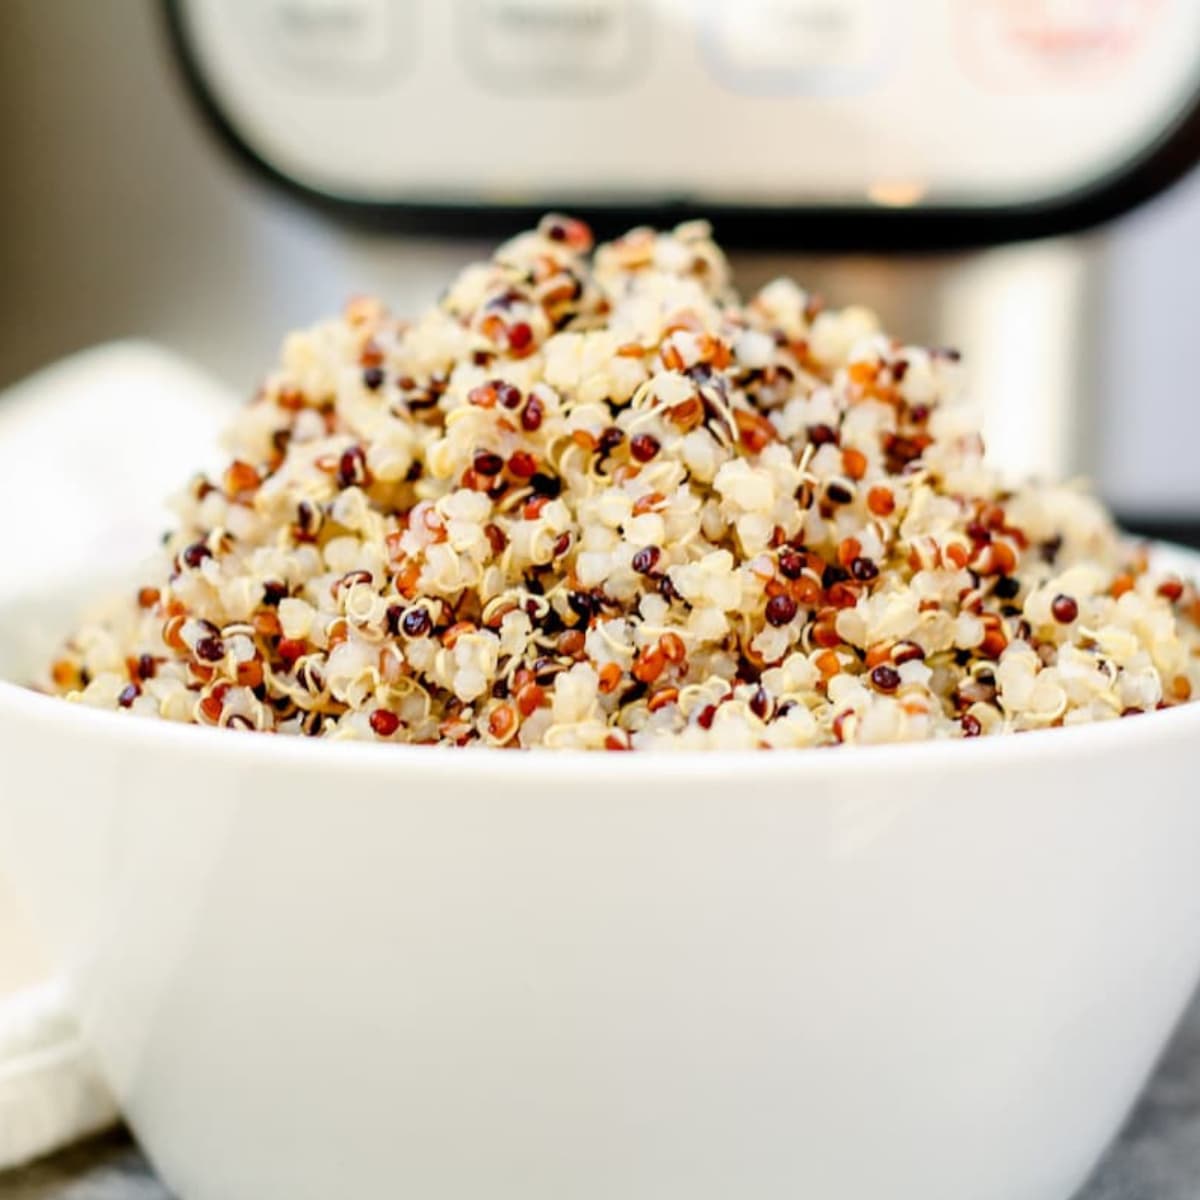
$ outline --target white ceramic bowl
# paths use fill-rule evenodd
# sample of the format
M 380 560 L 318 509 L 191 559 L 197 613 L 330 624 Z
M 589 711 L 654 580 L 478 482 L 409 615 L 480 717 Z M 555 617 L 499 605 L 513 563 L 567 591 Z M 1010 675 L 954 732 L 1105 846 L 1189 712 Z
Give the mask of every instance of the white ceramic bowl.
M 168 726 L 84 710 L 0 683 L 0 848 L 71 984 L 79 1015 L 143 1144 L 171 1187 L 188 1200 L 405 1196 L 429 1200 L 1066 1200 L 1124 1118 L 1189 995 L 1200 964 L 1200 705 L 1097 726 L 964 743 L 823 752 L 665 756 L 489 753 L 305 742 Z M 25 615 L 0 619 L 9 676 L 31 652 Z

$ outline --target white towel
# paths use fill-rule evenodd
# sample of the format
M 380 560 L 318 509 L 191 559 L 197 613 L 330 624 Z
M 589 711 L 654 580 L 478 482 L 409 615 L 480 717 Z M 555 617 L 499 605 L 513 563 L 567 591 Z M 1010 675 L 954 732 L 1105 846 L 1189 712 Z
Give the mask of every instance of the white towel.
M 0 394 L 0 502 L 35 493 L 44 498 L 36 522 L 11 522 L 0 534 L 4 561 L 17 566 L 0 577 L 0 602 L 20 602 L 24 581 L 65 588 L 96 567 L 101 577 L 112 577 L 114 550 L 127 551 L 130 569 L 145 556 L 167 519 L 163 501 L 199 468 L 209 465 L 217 433 L 233 407 L 233 399 L 220 384 L 168 352 L 145 342 L 120 342 L 74 355 Z M 0 1001 L 0 1169 L 24 1163 L 105 1128 L 117 1119 L 117 1108 L 71 1015 L 61 986 L 55 980 Z M 101 565 L 93 560 L 98 550 L 105 558 Z
M 117 1107 L 103 1081 L 92 1052 L 83 1041 L 63 999 L 59 985 L 53 981 L 17 994 L 0 1004 L 0 1170 L 25 1163 L 110 1126 L 118 1119 Z
M 21 589 L 36 581 L 39 592 L 74 586 L 97 570 L 108 579 L 124 567 L 134 568 L 151 553 L 170 518 L 167 500 L 184 488 L 196 471 L 215 466 L 218 435 L 236 404 L 228 389 L 197 368 L 152 343 L 125 340 L 79 352 L 0 392 L 0 499 L 5 511 L 25 511 L 31 495 L 38 498 L 37 521 L 7 522 L 0 535 L 6 570 L 0 578 L 0 601 L 21 600 Z

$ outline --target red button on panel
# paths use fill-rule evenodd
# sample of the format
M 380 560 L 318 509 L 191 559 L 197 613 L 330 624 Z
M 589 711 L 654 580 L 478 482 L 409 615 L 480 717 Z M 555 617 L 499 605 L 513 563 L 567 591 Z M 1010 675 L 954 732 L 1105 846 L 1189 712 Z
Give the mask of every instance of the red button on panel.
M 1003 88 L 1040 87 L 1089 88 L 1108 81 L 1135 59 L 1162 12 L 1163 0 L 968 0 L 957 5 L 960 39 L 969 72 L 979 84 Z

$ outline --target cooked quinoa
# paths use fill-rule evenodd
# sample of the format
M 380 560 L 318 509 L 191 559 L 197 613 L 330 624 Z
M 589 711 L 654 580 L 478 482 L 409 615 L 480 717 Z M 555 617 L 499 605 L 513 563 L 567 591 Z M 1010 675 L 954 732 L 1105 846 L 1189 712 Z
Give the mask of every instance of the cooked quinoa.
M 72 637 L 50 668 L 50 690 L 86 704 L 181 722 L 316 736 L 455 745 L 613 749 L 793 747 L 967 737 L 1114 718 L 1188 701 L 1200 684 L 1200 600 L 1192 583 L 1151 576 L 1096 501 L 1075 487 L 1033 484 L 1010 491 L 987 465 L 974 417 L 958 400 L 958 355 L 895 341 L 863 307 L 833 311 L 786 278 L 741 301 L 707 225 L 693 222 L 664 234 L 641 228 L 594 250 L 587 227 L 553 215 L 461 273 L 439 303 L 414 322 L 394 318 L 375 300 L 354 300 L 341 317 L 287 338 L 279 365 L 229 430 L 230 463 L 221 478 L 197 477 L 178 501 L 179 524 L 133 594 Z

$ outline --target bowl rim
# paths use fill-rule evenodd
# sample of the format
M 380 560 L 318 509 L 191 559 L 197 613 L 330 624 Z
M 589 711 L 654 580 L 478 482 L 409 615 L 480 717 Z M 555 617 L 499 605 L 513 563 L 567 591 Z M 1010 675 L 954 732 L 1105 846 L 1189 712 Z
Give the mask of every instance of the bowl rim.
M 577 749 L 504 751 L 482 746 L 454 747 L 247 734 L 203 726 L 155 720 L 68 703 L 0 679 L 0 747 L 9 736 L 21 736 L 21 727 L 57 725 L 69 743 L 99 738 L 113 741 L 133 762 L 140 751 L 169 751 L 193 758 L 219 756 L 235 765 L 378 774 L 437 771 L 469 778 L 579 781 L 581 776 L 598 776 L 605 779 L 674 782 L 720 776 L 762 780 L 785 779 L 799 784 L 823 778 L 844 778 L 847 773 L 893 776 L 946 770 L 995 769 L 1021 761 L 1036 765 L 1071 758 L 1082 761 L 1092 754 L 1121 752 L 1125 757 L 1152 750 L 1160 743 L 1193 740 L 1200 765 L 1200 700 L 1133 717 L 967 739 L 945 738 L 912 742 L 771 750 L 751 749 L 615 752 Z
M 847 772 L 883 775 L 1001 767 L 1018 759 L 1032 764 L 1117 751 L 1132 755 L 1161 743 L 1194 739 L 1200 762 L 1200 699 L 1133 717 L 967 739 L 941 738 L 913 742 L 770 750 L 752 749 L 616 752 L 578 749 L 505 751 L 483 746 L 450 747 L 272 735 L 243 735 L 216 728 L 144 718 L 70 703 L 0 678 L 0 745 L 29 725 L 58 725 L 67 739 L 109 738 L 128 754 L 159 750 L 205 756 L 219 755 L 235 764 L 371 773 L 446 771 L 469 778 L 579 780 L 580 776 L 674 782 L 714 776 L 805 782 L 846 776 Z M 1200 578 L 1200 551 L 1162 542 L 1148 542 L 1155 567 Z M 4 613 L 0 612 L 0 639 L 5 635 Z

